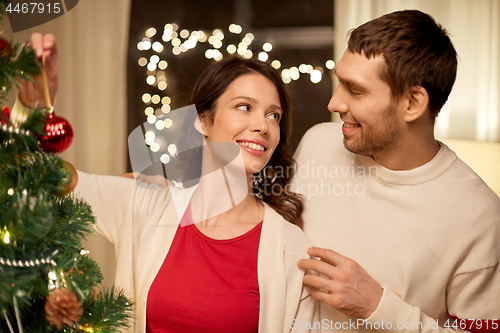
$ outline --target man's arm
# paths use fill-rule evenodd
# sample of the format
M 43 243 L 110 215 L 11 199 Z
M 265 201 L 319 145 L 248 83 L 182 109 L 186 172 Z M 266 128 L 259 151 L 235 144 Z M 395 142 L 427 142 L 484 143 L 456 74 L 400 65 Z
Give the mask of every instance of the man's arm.
M 460 274 L 451 281 L 447 291 L 449 304 L 448 311 L 452 319 L 447 322 L 440 322 L 422 312 L 419 307 L 409 304 L 386 288 L 382 288 L 358 263 L 331 250 L 319 248 L 309 248 L 308 253 L 312 256 L 317 257 L 322 260 L 310 259 L 303 259 L 299 261 L 299 268 L 315 271 L 324 276 L 305 274 L 303 283 L 311 287 L 311 295 L 346 315 L 365 320 L 363 327 L 374 328 L 383 333 L 458 332 L 500 332 L 500 321 L 498 317 L 500 301 L 498 302 L 500 270 L 497 265 L 466 274 Z M 489 296 L 485 295 L 484 290 L 488 291 Z M 461 315 L 464 313 L 477 315 Z

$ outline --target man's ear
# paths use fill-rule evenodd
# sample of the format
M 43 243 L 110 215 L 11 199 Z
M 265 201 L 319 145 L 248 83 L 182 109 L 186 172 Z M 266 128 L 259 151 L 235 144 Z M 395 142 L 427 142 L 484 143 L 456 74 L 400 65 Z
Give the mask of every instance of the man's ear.
M 408 103 L 405 110 L 404 119 L 407 122 L 412 122 L 425 116 L 426 116 L 429 106 L 429 97 L 426 89 L 420 86 L 415 86 L 406 94 Z

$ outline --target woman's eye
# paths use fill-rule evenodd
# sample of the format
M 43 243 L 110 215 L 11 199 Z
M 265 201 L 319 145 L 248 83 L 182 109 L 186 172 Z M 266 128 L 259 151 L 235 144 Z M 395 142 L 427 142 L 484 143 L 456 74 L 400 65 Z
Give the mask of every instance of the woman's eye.
M 240 105 L 236 107 L 239 109 L 245 111 L 250 111 L 250 106 L 248 105 Z
M 281 115 L 278 113 L 271 113 L 270 116 L 272 119 L 279 121 L 281 119 Z

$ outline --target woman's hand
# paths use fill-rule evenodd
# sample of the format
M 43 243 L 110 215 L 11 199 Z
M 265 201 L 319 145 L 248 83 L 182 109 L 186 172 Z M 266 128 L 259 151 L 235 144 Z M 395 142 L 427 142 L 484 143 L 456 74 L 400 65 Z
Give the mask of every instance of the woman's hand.
M 33 33 L 31 37 L 31 45 L 35 52 L 37 58 L 42 62 L 42 55 L 45 55 L 45 68 L 48 84 L 50 97 L 52 105 L 54 104 L 56 95 L 58 88 L 58 80 L 56 64 L 57 60 L 57 46 L 55 41 L 55 37 L 51 34 L 43 35 L 39 33 Z M 32 109 L 36 106 L 42 109 L 47 108 L 44 95 L 44 86 L 42 75 L 34 77 L 34 82 L 26 81 L 22 80 L 20 83 L 19 99 L 24 106 Z

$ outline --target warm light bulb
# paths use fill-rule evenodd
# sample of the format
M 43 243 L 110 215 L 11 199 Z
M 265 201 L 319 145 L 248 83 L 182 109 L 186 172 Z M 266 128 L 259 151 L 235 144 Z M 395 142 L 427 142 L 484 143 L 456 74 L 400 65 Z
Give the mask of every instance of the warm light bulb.
M 164 164 L 166 164 L 170 162 L 170 156 L 168 154 L 164 154 L 160 157 L 160 161 Z
M 146 93 L 144 94 L 143 94 L 142 98 L 143 102 L 147 104 L 150 103 L 151 99 L 151 95 L 147 93 Z
M 152 143 L 150 147 L 151 151 L 156 152 L 158 152 L 160 148 L 160 144 L 157 142 L 153 142 L 155 143 Z
M 164 81 L 162 81 L 158 83 L 158 89 L 163 90 L 165 90 L 167 87 L 167 83 Z
M 153 113 L 153 115 L 148 116 L 147 121 L 148 123 L 153 124 L 156 122 L 156 117 Z
M 222 46 L 222 42 L 219 40 L 215 41 L 215 43 L 214 41 L 213 46 L 218 49 L 219 48 Z
M 152 49 L 157 52 L 159 53 L 159 52 L 163 51 L 163 46 L 162 44 L 158 42 L 154 42 L 152 46 Z
M 156 95 L 153 95 L 151 99 L 152 103 L 157 104 L 159 103 L 161 99 L 159 95 L 158 94 L 154 94 Z
M 164 123 L 164 122 L 160 120 L 155 123 L 155 127 L 159 130 L 163 130 L 165 128 Z
M 270 52 L 272 49 L 272 44 L 270 43 L 265 43 L 263 46 L 263 50 L 267 52 Z
M 165 128 L 169 128 L 171 127 L 173 123 L 171 119 L 169 118 L 168 118 L 164 120 L 165 126 Z
M 310 73 L 310 78 L 311 82 L 315 83 L 319 83 L 320 82 L 322 78 L 322 74 L 319 70 L 315 69 Z
M 176 156 L 177 154 L 177 148 L 175 144 L 170 144 L 167 149 L 171 156 Z
M 262 61 L 267 61 L 268 59 L 268 54 L 265 52 L 260 52 L 258 55 L 258 59 Z
M 281 77 L 286 77 L 290 78 L 291 74 L 289 69 L 284 69 L 281 74 L 283 76 Z
M 335 62 L 332 60 L 328 60 L 325 64 L 327 68 L 331 70 L 332 69 L 335 67 Z
M 147 77 L 146 82 L 150 85 L 154 85 L 156 81 L 156 80 L 155 76 L 150 75 L 150 76 Z
M 163 70 L 164 69 L 168 66 L 168 65 L 167 61 L 163 60 L 158 63 L 158 67 Z
M 8 230 L 6 231 L 5 232 L 3 238 L 4 243 L 9 244 L 10 242 L 10 235 Z
M 281 66 L 281 62 L 278 60 L 273 60 L 271 64 L 272 67 L 276 69 L 279 69 Z
M 166 104 L 165 104 L 161 107 L 161 111 L 164 113 L 166 113 L 170 112 L 171 108 L 170 105 Z
M 149 37 L 153 37 L 156 33 L 157 32 L 155 28 L 149 28 L 146 32 L 146 36 Z

